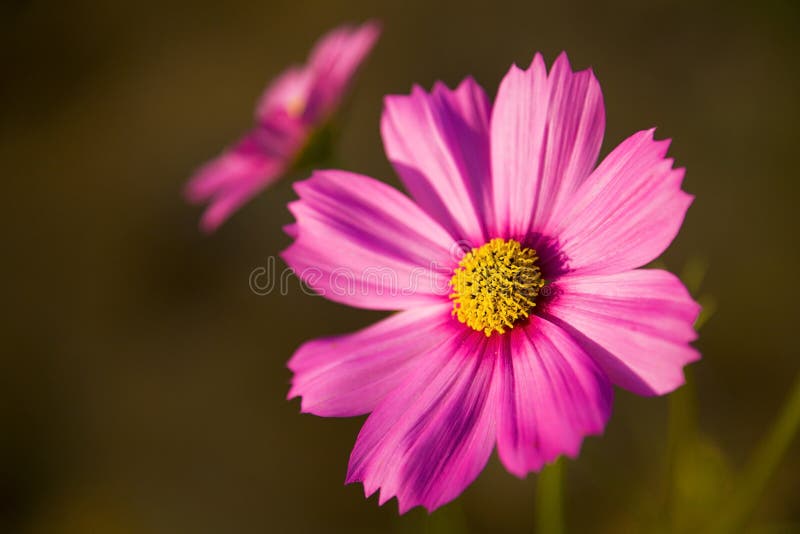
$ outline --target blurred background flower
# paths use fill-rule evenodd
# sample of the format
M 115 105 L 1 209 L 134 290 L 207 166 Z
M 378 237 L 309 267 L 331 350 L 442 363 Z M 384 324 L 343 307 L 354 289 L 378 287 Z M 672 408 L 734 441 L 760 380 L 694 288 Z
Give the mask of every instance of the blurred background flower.
M 211 233 L 247 201 L 288 172 L 298 169 L 300 162 L 310 165 L 325 164 L 321 156 L 333 148 L 316 146 L 330 143 L 330 135 L 324 135 L 332 127 L 329 122 L 358 68 L 373 46 L 379 34 L 377 23 L 366 23 L 360 27 L 341 26 L 324 35 L 313 48 L 306 64 L 291 66 L 270 83 L 260 98 L 255 113 L 255 126 L 222 154 L 202 167 L 187 184 L 186 195 L 189 201 L 197 203 L 208 202 L 209 206 L 201 218 L 201 228 Z
M 7 164 L 6 305 L 0 395 L 0 532 L 69 532 L 143 532 L 532 531 L 537 476 L 520 481 L 508 476 L 496 458 L 460 499 L 429 517 L 420 509 L 398 518 L 396 508 L 364 500 L 360 486 L 343 486 L 346 458 L 362 420 L 328 420 L 298 415 L 299 401 L 285 402 L 290 376 L 284 362 L 313 329 L 318 336 L 352 331 L 383 316 L 308 297 L 292 282 L 288 295 L 251 292 L 249 275 L 291 241 L 276 229 L 293 220 L 285 205 L 294 198 L 289 181 L 281 181 L 208 239 L 197 232 L 197 211 L 186 206 L 179 193 L 195 166 L 241 133 L 266 78 L 302 60 L 317 37 L 342 22 L 382 19 L 382 40 L 361 74 L 341 129 L 337 166 L 397 183 L 377 135 L 382 97 L 441 79 L 453 87 L 469 72 L 487 87 L 496 87 L 511 61 L 526 64 L 537 49 L 550 59 L 567 49 L 574 68 L 593 67 L 603 87 L 608 120 L 601 157 L 632 131 L 651 126 L 673 141 L 669 154 L 688 169 L 684 188 L 697 196 L 679 237 L 661 261 L 675 273 L 696 256 L 709 265 L 698 298 L 713 297 L 716 307 L 697 344 L 704 357 L 691 371 L 693 422 L 700 438 L 683 438 L 668 398 L 640 399 L 618 390 L 613 417 L 602 439 L 588 438 L 578 461 L 563 462 L 563 518 L 567 531 L 625 532 L 690 530 L 703 510 L 717 513 L 745 501 L 755 503 L 744 520 L 748 531 L 794 532 L 800 522 L 800 443 L 768 440 L 800 369 L 795 338 L 800 290 L 793 281 L 798 265 L 796 160 L 799 80 L 798 5 L 785 0 L 748 6 L 682 3 L 435 2 L 273 1 L 101 3 L 10 0 L 0 6 L 3 69 L 0 154 Z M 751 467 L 755 452 L 782 450 L 781 461 L 755 499 L 734 497 L 736 487 L 759 488 L 761 472 Z M 672 443 L 701 441 L 678 469 Z

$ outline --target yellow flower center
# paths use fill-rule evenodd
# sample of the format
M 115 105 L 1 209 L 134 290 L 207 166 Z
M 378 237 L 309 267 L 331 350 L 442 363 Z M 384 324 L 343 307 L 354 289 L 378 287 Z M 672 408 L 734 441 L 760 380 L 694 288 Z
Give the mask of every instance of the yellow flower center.
M 459 321 L 478 331 L 483 331 L 487 337 L 495 331 L 501 334 L 512 327 L 520 319 L 527 318 L 535 305 L 535 300 L 545 283 L 537 263 L 538 257 L 535 250 L 522 247 L 518 241 L 495 238 L 478 248 L 471 249 L 461 260 L 450 281 L 453 291 L 449 296 L 453 301 L 453 313 Z

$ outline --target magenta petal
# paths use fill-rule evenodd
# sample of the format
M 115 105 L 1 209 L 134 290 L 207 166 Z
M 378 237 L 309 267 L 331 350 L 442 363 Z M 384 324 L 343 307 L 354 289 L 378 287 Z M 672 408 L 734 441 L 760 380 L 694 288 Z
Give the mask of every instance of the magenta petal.
M 286 262 L 308 286 L 331 300 L 362 308 L 396 310 L 447 301 L 451 272 L 460 251 L 449 234 L 407 197 L 391 187 L 368 177 L 342 171 L 317 171 L 310 179 L 294 185 L 301 199 L 289 206 L 297 221 L 297 241 L 281 254 Z
M 314 132 L 323 127 L 338 104 L 351 78 L 376 41 L 380 30 L 375 23 L 367 23 L 358 28 L 340 27 L 325 35 L 312 52 L 307 65 L 289 67 L 263 91 L 256 109 L 256 126 L 238 144 L 202 168 L 190 181 L 186 189 L 186 195 L 190 202 L 211 202 L 200 224 L 207 231 L 213 231 L 236 210 L 265 186 L 281 177 L 286 170 L 296 163 L 301 151 Z
M 500 398 L 498 432 L 498 452 L 501 460 L 509 471 L 521 477 L 553 461 L 560 455 L 577 456 L 584 436 L 602 433 L 611 412 L 613 393 L 607 377 L 578 344 L 559 327 L 534 315 L 524 328 L 515 328 L 504 338 L 496 378 L 499 382 Z
M 314 79 L 311 70 L 304 66 L 294 66 L 287 69 L 273 81 L 264 91 L 259 100 L 256 110 L 256 118 L 259 123 L 269 122 L 274 114 L 290 111 L 297 111 L 302 112 L 305 108 Z
M 546 233 L 553 215 L 570 197 L 589 174 L 597 159 L 605 125 L 604 106 L 600 87 L 591 70 L 572 72 L 566 54 L 560 54 L 549 75 L 541 55 L 537 54 L 527 72 L 512 66 L 500 85 L 491 118 L 491 154 L 494 208 L 494 234 L 511 237 L 523 237 L 530 232 Z
M 347 417 L 371 412 L 385 396 L 403 383 L 420 356 L 424 357 L 444 342 L 448 332 L 445 328 L 454 321 L 451 315 L 452 307 L 448 302 L 434 306 L 399 312 L 367 328 L 352 334 L 310 341 L 300 347 L 287 365 L 294 373 L 289 398 L 302 396 L 302 412 L 329 417 Z
M 296 239 L 298 234 L 297 224 L 295 223 L 289 223 L 283 227 L 284 232 L 292 239 Z
M 611 275 L 563 277 L 556 282 L 556 298 L 545 307 L 547 315 L 573 336 L 601 367 L 615 384 L 641 395 L 660 395 L 672 391 L 684 382 L 682 366 L 699 359 L 700 355 L 689 343 L 697 338 L 693 326 L 700 309 L 678 278 L 666 271 L 646 269 Z
M 185 195 L 190 202 L 197 203 L 207 201 L 226 189 L 237 185 L 243 181 L 258 179 L 275 163 L 273 158 L 268 157 L 258 139 L 255 132 L 250 132 L 215 159 L 202 166 L 188 183 L 185 190 Z
M 374 46 L 380 34 L 380 25 L 376 22 L 370 21 L 356 28 L 346 26 L 335 29 L 322 38 L 312 51 L 308 61 L 308 68 L 314 80 L 309 96 L 304 118 L 308 122 L 316 122 L 324 119 L 339 103 L 350 82 L 359 67 Z
M 416 86 L 410 96 L 386 96 L 381 128 L 386 153 L 406 187 L 418 203 L 458 239 L 468 241 L 471 246 L 480 246 L 488 237 L 483 223 L 487 218 L 489 193 L 486 189 L 489 179 L 489 126 L 490 104 L 482 88 L 469 77 L 454 91 L 438 83 L 430 95 Z
M 654 141 L 653 130 L 639 132 L 627 139 L 609 154 L 575 194 L 571 204 L 559 213 L 560 226 L 552 233 L 567 259 L 568 269 L 581 274 L 611 274 L 637 268 L 655 259 L 666 249 L 677 234 L 693 197 L 680 189 L 685 170 L 672 168 L 672 160 L 664 158 L 670 141 Z
M 494 446 L 496 402 L 492 387 L 496 356 L 490 345 L 496 345 L 496 338 L 488 339 L 483 334 L 459 328 L 447 336 L 445 343 L 418 359 L 414 370 L 396 390 L 388 394 L 367 419 L 360 433 L 350 458 L 346 483 L 362 481 L 367 497 L 380 488 L 380 505 L 397 495 L 400 513 L 420 505 L 431 511 L 457 497 L 476 477 L 484 467 Z
M 192 202 L 210 201 L 201 221 L 201 226 L 205 232 L 213 232 L 233 213 L 261 190 L 279 178 L 285 170 L 285 163 L 283 159 L 269 154 L 258 137 L 258 132 L 254 131 L 248 134 L 233 147 L 201 168 L 187 185 L 185 195 Z
M 261 175 L 240 182 L 218 193 L 211 201 L 202 216 L 200 224 L 202 230 L 208 233 L 213 232 L 243 205 L 255 196 L 268 185 L 280 177 L 280 167 L 274 166 L 272 173 L 269 168 Z

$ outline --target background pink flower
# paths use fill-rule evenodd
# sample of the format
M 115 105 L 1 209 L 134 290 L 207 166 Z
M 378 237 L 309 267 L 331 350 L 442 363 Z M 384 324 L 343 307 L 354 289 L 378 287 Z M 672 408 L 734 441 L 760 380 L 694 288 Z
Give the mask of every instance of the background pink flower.
M 600 86 L 591 71 L 573 72 L 564 53 L 549 71 L 538 53 L 527 71 L 512 67 L 501 84 L 493 108 L 482 88 L 470 78 L 453 90 L 437 83 L 430 94 L 417 87 L 407 96 L 387 96 L 381 126 L 386 153 L 414 200 L 373 179 L 342 171 L 320 171 L 295 187 L 300 199 L 289 206 L 297 221 L 289 232 L 296 240 L 282 255 L 304 282 L 331 300 L 363 308 L 400 311 L 355 334 L 311 341 L 300 347 L 288 364 L 294 374 L 289 398 L 302 396 L 302 411 L 323 416 L 353 416 L 369 413 L 350 457 L 347 482 L 363 482 L 366 495 L 380 491 L 380 504 L 397 496 L 401 513 L 419 504 L 431 511 L 455 498 L 482 470 L 495 446 L 505 467 L 520 477 L 563 455 L 576 456 L 585 435 L 601 433 L 611 413 L 613 384 L 642 395 L 662 395 L 683 384 L 682 367 L 700 356 L 690 345 L 699 308 L 679 280 L 667 271 L 637 269 L 659 256 L 676 236 L 692 198 L 680 189 L 684 173 L 665 157 L 669 142 L 653 140 L 653 129 L 631 135 L 595 167 L 606 122 Z M 489 279 L 497 273 L 515 273 L 520 261 L 534 262 L 545 287 L 535 286 L 534 302 L 506 326 L 490 320 L 485 330 L 464 324 L 461 314 L 470 304 L 466 297 L 454 309 L 457 270 L 477 266 L 468 282 L 506 283 L 506 278 Z M 491 254 L 475 259 L 495 244 L 502 260 Z M 477 298 L 497 299 L 496 294 L 476 292 Z M 494 300 L 491 315 L 505 305 Z M 377 270 L 387 276 L 366 275 Z
M 202 217 L 201 226 L 206 232 L 212 232 L 246 202 L 290 169 L 309 142 L 313 134 L 325 125 L 340 102 L 350 82 L 360 65 L 372 48 L 379 34 L 379 28 L 376 22 L 369 22 L 359 27 L 342 26 L 323 36 L 313 49 L 305 65 L 290 67 L 266 88 L 256 108 L 256 125 L 237 142 L 220 156 L 203 166 L 187 184 L 186 193 L 188 200 L 195 203 L 208 202 L 209 206 Z

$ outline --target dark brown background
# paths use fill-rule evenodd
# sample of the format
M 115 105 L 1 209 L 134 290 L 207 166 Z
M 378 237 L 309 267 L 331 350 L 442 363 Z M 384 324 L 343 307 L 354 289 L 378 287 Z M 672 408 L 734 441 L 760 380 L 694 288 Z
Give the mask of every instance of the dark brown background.
M 659 136 L 674 138 L 671 155 L 688 170 L 685 188 L 698 196 L 681 233 L 663 261 L 676 272 L 692 257 L 710 265 L 704 290 L 716 300 L 717 311 L 697 342 L 705 357 L 694 369 L 700 424 L 715 458 L 725 469 L 739 469 L 778 411 L 798 370 L 798 255 L 797 238 L 798 12 L 795 2 L 767 2 L 754 7 L 658 2 L 436 2 L 428 1 L 30 2 L 19 0 L 0 3 L 0 110 L 0 154 L 4 167 L 4 344 L 0 376 L 0 526 L 2 532 L 408 532 L 446 528 L 496 532 L 532 529 L 535 475 L 522 482 L 503 471 L 496 459 L 456 503 L 429 518 L 418 509 L 399 519 L 394 502 L 381 508 L 363 498 L 360 486 L 343 486 L 347 458 L 361 421 L 299 416 L 299 403 L 284 401 L 289 377 L 284 362 L 304 339 L 357 329 L 379 317 L 306 296 L 293 283 L 289 295 L 256 296 L 248 288 L 249 273 L 289 243 L 279 228 L 291 219 L 284 205 L 294 197 L 287 181 L 259 197 L 211 238 L 197 233 L 198 209 L 185 205 L 179 191 L 192 170 L 249 126 L 253 104 L 268 79 L 303 57 L 319 34 L 342 22 L 381 18 L 386 31 L 362 75 L 343 124 L 339 166 L 397 183 L 383 155 L 378 126 L 382 95 L 441 80 L 454 84 L 471 73 L 492 93 L 512 61 L 526 66 L 537 49 L 550 61 L 564 48 L 577 68 L 593 66 L 602 84 L 608 116 L 604 153 L 632 132 L 655 125 Z M 667 400 L 638 398 L 620 391 L 605 437 L 588 439 L 579 460 L 568 462 L 567 523 L 575 531 L 643 531 L 658 516 L 666 469 Z M 795 442 L 756 511 L 756 523 L 791 528 L 800 522 L 800 449 Z

